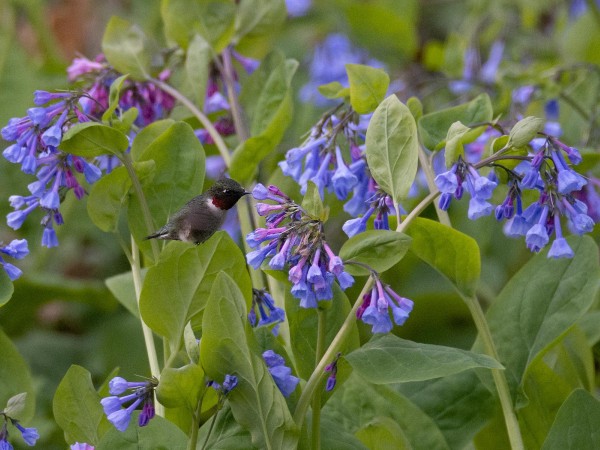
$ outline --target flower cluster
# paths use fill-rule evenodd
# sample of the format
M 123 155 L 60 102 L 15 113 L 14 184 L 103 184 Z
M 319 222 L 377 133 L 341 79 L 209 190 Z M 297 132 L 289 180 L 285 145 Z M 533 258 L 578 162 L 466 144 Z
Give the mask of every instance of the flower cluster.
M 286 366 L 284 358 L 272 350 L 267 350 L 262 355 L 267 367 L 277 386 L 284 396 L 285 397 L 289 397 L 299 383 L 299 378 L 292 375 L 291 368 Z
M 285 319 L 285 310 L 275 306 L 274 300 L 270 294 L 264 290 L 253 289 L 253 294 L 251 310 L 248 314 L 248 319 L 252 327 L 258 327 L 276 324 L 272 332 L 277 335 L 279 323 L 283 322 Z
M 371 216 L 375 216 L 374 223 L 374 229 L 390 230 L 388 217 L 390 213 L 394 213 L 394 206 L 392 198 L 382 190 L 378 188 L 373 179 L 371 177 L 367 192 L 371 194 L 365 202 L 369 206 L 366 212 L 360 217 L 347 220 L 342 227 L 343 231 L 350 237 L 351 237 L 366 230 L 367 224 Z M 404 211 L 400 206 L 399 211 Z
M 2 253 L 16 259 L 22 259 L 29 253 L 28 242 L 24 239 L 10 241 L 10 244 L 5 246 L 0 243 L 0 255 Z M 0 256 L 0 263 L 12 281 L 14 281 L 22 275 L 22 271 L 15 266 L 5 261 L 1 255 Z
M 390 286 L 382 283 L 380 279 L 376 275 L 374 287 L 363 296 L 363 301 L 356 313 L 358 318 L 367 324 L 372 325 L 372 333 L 387 333 L 392 330 L 393 324 L 389 313 L 397 325 L 403 325 L 412 310 L 414 303 L 412 300 L 400 296 L 392 290 Z
M 154 400 L 154 391 L 158 383 L 155 379 L 141 382 L 129 382 L 121 377 L 116 377 L 109 381 L 109 392 L 111 396 L 103 398 L 101 401 L 104 411 L 109 421 L 114 425 L 116 429 L 122 432 L 126 430 L 129 424 L 133 412 L 141 403 L 142 407 L 142 411 L 139 416 L 138 423 L 141 427 L 147 425 L 155 415 Z M 129 394 L 118 397 L 123 394 L 127 391 L 133 391 Z M 122 407 L 127 404 L 130 404 L 123 409 Z
M 340 257 L 335 255 L 325 240 L 322 221 L 308 216 L 303 209 L 275 186 L 266 187 L 258 183 L 252 192 L 256 200 L 273 200 L 276 204 L 257 203 L 256 207 L 259 215 L 266 216 L 266 228 L 260 228 L 248 234 L 246 239 L 251 248 L 259 247 L 261 243 L 268 242 L 265 246 L 249 253 L 247 257 L 247 263 L 257 270 L 268 256 L 272 256 L 269 265 L 272 269 L 283 270 L 286 264 L 289 264 L 289 279 L 293 285 L 291 291 L 292 295 L 300 300 L 300 306 L 305 308 L 317 307 L 317 300 L 329 300 L 333 298 L 332 284 L 336 278 L 341 288 L 346 289 L 354 283 L 353 277 L 344 271 L 344 265 Z
M 504 230 L 509 237 L 525 236 L 526 246 L 533 252 L 537 252 L 547 245 L 551 235 L 556 234 L 548 256 L 553 258 L 572 257 L 573 253 L 562 234 L 561 216 L 566 217 L 568 226 L 572 233 L 581 235 L 592 231 L 595 222 L 588 214 L 588 203 L 592 206 L 591 215 L 600 203 L 600 199 L 594 189 L 582 190 L 589 182 L 567 163 L 576 164 L 581 163 L 582 158 L 578 150 L 563 143 L 556 138 L 544 133 L 543 137 L 533 139 L 530 144 L 533 151 L 526 159 L 514 169 L 508 169 L 501 164 L 502 155 L 488 159 L 494 167 L 503 168 L 507 176 L 507 194 L 501 204 L 495 207 L 488 202 L 498 181 L 493 171 L 486 177 L 479 175 L 475 166 L 467 163 L 460 158 L 449 170 L 438 175 L 434 181 L 442 194 L 439 202 L 440 208 L 445 209 L 449 207 L 452 197 L 461 199 L 465 184 L 471 197 L 468 214 L 469 218 L 473 220 L 494 212 L 497 220 L 507 220 Z M 521 192 L 526 189 L 540 193 L 538 200 L 524 209 Z M 547 107 L 547 116 L 551 119 L 556 117 L 555 104 L 550 101 Z M 560 133 L 558 122 L 549 121 L 545 129 Z
M 8 424 L 9 422 L 20 432 L 23 439 L 28 446 L 34 446 L 39 438 L 39 435 L 36 428 L 27 428 L 22 426 L 19 421 L 8 416 L 4 411 L 0 411 L 0 414 L 3 418 L 3 424 L 0 430 L 0 450 L 13 450 L 13 446 L 8 441 L 9 432 L 8 431 Z

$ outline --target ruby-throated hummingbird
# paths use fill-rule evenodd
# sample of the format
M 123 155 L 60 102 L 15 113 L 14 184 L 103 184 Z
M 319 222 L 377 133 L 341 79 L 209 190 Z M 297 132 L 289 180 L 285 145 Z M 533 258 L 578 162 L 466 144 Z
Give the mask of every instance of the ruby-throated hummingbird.
M 172 216 L 168 223 L 156 232 L 146 237 L 145 239 L 179 240 L 199 244 L 204 242 L 212 236 L 223 224 L 227 211 L 234 206 L 241 197 L 248 194 L 240 184 L 233 179 L 222 178 L 205 192 L 191 200 Z

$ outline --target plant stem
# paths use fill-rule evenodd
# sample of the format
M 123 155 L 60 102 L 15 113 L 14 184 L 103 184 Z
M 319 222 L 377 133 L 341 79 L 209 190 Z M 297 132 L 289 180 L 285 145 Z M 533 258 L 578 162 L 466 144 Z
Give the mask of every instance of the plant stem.
M 226 88 L 236 132 L 240 142 L 246 141 L 250 136 L 250 132 L 241 107 L 235 88 L 234 74 L 231 57 L 231 48 L 227 47 L 222 53 L 223 59 L 223 69 L 222 74 L 224 78 Z
M 146 348 L 149 363 L 152 376 L 158 380 L 160 379 L 160 368 L 156 351 L 153 334 L 150 328 L 145 323 L 142 318 L 139 306 L 140 306 L 140 298 L 142 283 L 141 275 L 140 254 L 135 240 L 132 235 L 131 240 L 131 264 L 136 300 Z M 164 407 L 156 400 L 156 414 L 164 417 Z
M 428 156 L 425 152 L 423 146 L 419 145 L 419 149 L 418 153 L 420 165 L 426 177 L 428 188 L 431 193 L 435 192 L 438 190 L 434 180 L 434 172 Z M 444 225 L 451 226 L 451 223 L 447 212 L 439 208 L 440 205 L 434 204 L 439 221 Z
M 213 140 L 226 165 L 229 166 L 230 162 L 230 156 L 228 148 L 223 139 L 219 133 L 205 114 L 197 108 L 195 104 L 176 89 L 168 84 L 156 79 L 150 78 L 148 80 L 178 100 L 182 104 L 197 118 L 207 131 Z
M 218 409 L 213 416 L 212 419 L 206 438 L 202 446 L 202 450 L 204 450 L 205 449 L 213 429 L 216 422 L 216 419 L 220 409 Z
M 326 375 L 325 368 L 335 357 L 344 342 L 352 331 L 352 327 L 356 321 L 356 312 L 362 303 L 364 295 L 371 289 L 373 282 L 372 277 L 369 277 L 351 310 L 333 340 L 315 368 L 303 390 L 298 401 L 293 417 L 299 429 L 301 429 L 309 405 L 315 390 L 322 382 Z
M 187 450 L 195 450 L 197 446 L 198 435 L 199 431 L 201 412 L 201 408 L 203 396 L 198 400 L 198 403 L 196 409 L 192 415 L 192 422 L 191 427 L 190 436 L 188 441 Z
M 406 229 L 415 218 L 419 216 L 426 207 L 441 193 L 437 190 L 433 191 L 420 202 L 405 218 L 402 222 L 397 225 L 396 231 L 400 233 L 404 232 Z
M 320 450 L 321 446 L 320 431 L 321 401 L 321 395 L 322 389 L 316 389 L 313 396 L 312 407 L 312 434 L 311 438 L 312 442 L 312 450 Z M 322 356 L 324 350 L 326 330 L 326 312 L 318 307 L 317 312 L 318 321 L 317 338 L 315 356 L 316 357 L 315 366 L 317 366 Z
M 497 369 L 491 369 L 492 374 L 501 405 L 512 450 L 523 450 L 524 446 L 517 418 L 514 411 L 509 387 L 503 370 Z M 497 360 L 500 360 L 492 338 L 491 332 L 486 321 L 484 313 L 475 297 L 462 296 L 469 309 L 487 354 Z

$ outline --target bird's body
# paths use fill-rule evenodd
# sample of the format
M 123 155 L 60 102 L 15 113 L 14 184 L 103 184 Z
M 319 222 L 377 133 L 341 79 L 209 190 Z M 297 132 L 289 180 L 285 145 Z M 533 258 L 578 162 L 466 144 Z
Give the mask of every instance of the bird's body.
M 150 239 L 177 240 L 199 244 L 207 240 L 223 225 L 227 210 L 231 209 L 243 195 L 250 194 L 235 180 L 223 178 L 218 181 L 204 193 L 192 199 L 170 218 L 168 223 L 156 232 L 145 238 Z

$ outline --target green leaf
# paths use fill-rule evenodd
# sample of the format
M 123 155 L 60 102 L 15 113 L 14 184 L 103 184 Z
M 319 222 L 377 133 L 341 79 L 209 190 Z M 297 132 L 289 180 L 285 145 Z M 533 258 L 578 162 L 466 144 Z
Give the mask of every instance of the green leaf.
M 176 123 L 174 120 L 169 119 L 165 119 L 154 122 L 143 128 L 141 130 L 136 136 L 131 146 L 130 154 L 133 161 L 135 162 L 139 161 L 140 157 L 149 146 L 172 126 Z
M 600 447 L 600 433 L 597 426 L 600 421 L 600 403 L 594 396 L 582 389 L 577 389 L 572 393 L 559 410 L 555 421 L 542 447 L 542 450 L 593 450 Z
M 13 396 L 9 398 L 3 411 L 7 416 L 14 418 L 21 418 L 25 410 L 26 406 L 27 392 L 23 392 Z
M 410 443 L 413 450 L 445 450 L 449 448 L 440 430 L 430 417 L 404 396 L 383 385 L 374 385 L 354 373 L 342 385 L 336 388 L 336 393 L 329 400 L 323 409 L 323 416 L 344 429 L 353 433 L 380 417 L 387 417 L 396 422 Z
M 110 277 L 105 280 L 105 284 L 116 299 L 135 317 L 139 317 L 139 312 L 136 297 L 132 273 L 131 271 Z M 142 272 L 143 278 L 148 270 L 143 268 Z
M 249 432 L 243 428 L 239 423 L 237 423 L 227 402 L 226 403 L 215 419 L 214 426 L 212 426 L 212 419 L 204 423 L 199 432 L 198 442 L 206 442 L 205 448 L 210 449 L 235 450 L 244 450 L 252 448 L 252 441 Z
M 333 82 L 318 86 L 318 92 L 325 97 L 331 99 L 342 98 L 346 98 L 350 96 L 350 89 L 343 86 L 338 80 Z
M 506 376 L 513 395 L 522 384 L 526 370 L 538 358 L 587 311 L 593 302 L 598 288 L 597 280 L 600 275 L 598 260 L 598 248 L 590 237 L 584 236 L 580 238 L 568 237 L 568 242 L 576 255 L 571 259 L 547 259 L 547 250 L 535 256 L 513 276 L 490 307 L 486 315 L 493 338 L 497 348 L 500 362 L 506 367 Z M 519 401 L 523 407 L 524 400 Z
M 14 290 L 14 286 L 12 281 L 8 275 L 4 270 L 0 270 L 0 307 L 7 303 L 12 297 Z
M 279 26 L 283 24 L 287 16 L 287 10 L 284 0 L 246 0 L 238 4 L 235 25 L 235 42 L 239 42 L 241 38 L 247 35 L 252 35 L 254 36 L 266 34 L 272 34 Z
M 491 101 L 487 94 L 480 94 L 478 97 L 467 103 L 454 107 L 437 111 L 427 114 L 420 118 L 418 125 L 419 133 L 425 147 L 432 150 L 443 148 L 448 130 L 454 122 L 459 121 L 468 126 L 484 122 L 488 122 L 492 120 L 493 116 L 493 111 Z
M 450 281 L 461 294 L 468 296 L 474 296 L 480 274 L 481 266 L 479 248 L 475 240 L 468 236 L 454 229 L 428 219 L 416 218 L 409 227 L 407 233 L 412 239 L 411 251 L 421 259 L 439 272 Z
M 375 110 L 368 126 L 366 137 L 366 155 L 371 174 L 381 189 L 391 195 L 396 204 L 405 199 L 416 175 L 419 146 L 415 121 L 409 109 L 399 101 L 397 97 L 393 95 L 385 99 Z
M 0 347 L 2 350 L 2 364 L 0 364 L 0 378 L 2 381 L 0 384 L 0 405 L 5 405 L 18 394 L 27 393 L 24 407 L 16 418 L 24 422 L 30 420 L 33 415 L 35 406 L 35 397 L 32 379 L 27 364 L 15 346 L 5 333 L 0 328 Z
M 118 71 L 124 74 L 129 74 L 133 79 L 144 80 L 150 73 L 150 66 L 152 58 L 152 53 L 149 42 L 141 29 L 137 26 L 119 17 L 113 16 L 107 24 L 102 41 L 102 50 L 108 62 Z
M 92 186 L 87 203 L 88 214 L 93 223 L 103 231 L 107 232 L 116 231 L 121 210 L 123 206 L 126 202 L 131 184 L 131 180 L 125 167 L 121 166 L 115 169 L 101 178 Z
M 307 189 L 302 202 L 302 207 L 308 215 L 315 219 L 318 219 L 322 221 L 326 221 L 328 213 L 328 208 L 326 209 L 323 204 L 318 188 L 315 183 L 309 180 L 307 183 Z
M 410 247 L 411 243 L 411 239 L 407 235 L 388 230 L 368 230 L 351 238 L 345 242 L 340 250 L 339 255 L 345 263 L 355 262 L 365 264 L 380 273 L 384 272 L 392 267 L 402 259 Z M 365 268 L 358 265 L 351 264 L 347 264 L 344 269 L 349 273 L 356 276 L 365 276 L 370 274 L 370 271 Z
M 400 382 L 419 381 L 446 376 L 477 367 L 502 369 L 501 364 L 488 356 L 454 348 L 441 346 L 418 343 L 401 339 L 393 335 L 377 336 L 357 350 L 344 357 L 357 372 L 366 379 L 375 384 L 386 384 Z
M 409 109 L 414 118 L 417 122 L 423 115 L 423 106 L 421 102 L 418 98 L 413 96 L 414 97 L 411 97 L 407 100 L 406 105 Z
M 326 417 L 321 417 L 320 425 L 322 430 L 321 435 L 321 448 L 325 449 L 346 450 L 366 450 L 369 448 L 364 446 L 355 434 L 341 428 L 338 423 Z M 369 447 L 373 449 L 378 447 Z
M 167 338 L 173 351 L 177 350 L 186 324 L 205 309 L 209 292 L 219 272 L 225 271 L 238 282 L 245 295 L 247 304 L 251 302 L 251 282 L 246 268 L 245 259 L 240 249 L 225 232 L 220 231 L 203 244 L 196 246 L 180 242 L 171 242 L 165 247 L 157 264 L 149 268 L 141 291 L 140 304 L 141 315 L 148 326 L 160 335 Z
M 113 114 L 119 105 L 120 93 L 124 83 L 128 77 L 128 75 L 123 75 L 115 79 L 111 84 L 109 94 L 109 103 L 108 107 L 102 116 L 102 121 L 106 123 L 110 120 Z
M 449 129 L 446 137 L 445 152 L 445 161 L 446 167 L 450 167 L 457 161 L 459 156 L 464 157 L 464 151 L 462 139 L 471 129 L 463 124 L 459 121 L 452 123 Z
M 179 368 L 165 368 L 161 373 L 160 382 L 156 390 L 157 400 L 167 408 L 185 407 L 194 412 L 198 406 L 198 402 L 206 388 L 205 387 L 204 372 L 200 366 L 195 364 L 189 364 Z
M 230 167 L 230 173 L 233 178 L 243 183 L 251 180 L 262 160 L 273 151 L 282 138 L 285 131 L 291 122 L 293 111 L 293 99 L 290 84 L 298 65 L 296 61 L 290 59 L 286 60 L 281 52 L 272 52 L 265 59 L 259 68 L 247 79 L 240 95 L 240 101 L 249 119 L 251 136 L 248 140 L 244 141 L 233 153 Z
M 318 317 L 315 309 L 301 307 L 298 300 L 291 295 L 289 281 L 282 284 L 285 286 L 285 304 L 286 318 L 289 323 L 290 333 L 294 338 L 291 342 L 296 367 L 300 376 L 305 379 L 309 378 L 315 368 Z M 351 308 L 348 298 L 338 285 L 334 283 L 333 288 L 334 295 L 329 308 L 325 310 L 325 321 L 327 325 L 324 345 L 328 346 L 332 341 L 343 323 Z M 350 335 L 340 352 L 347 353 L 359 347 L 358 330 L 355 323 Z
M 354 434 L 365 444 L 367 448 L 376 448 L 379 450 L 384 450 L 411 449 L 410 443 L 397 423 L 388 417 L 376 417 L 365 425 Z
M 216 54 L 220 53 L 229 45 L 234 32 L 234 24 L 236 9 L 234 2 L 230 0 L 209 0 L 200 2 L 195 0 L 162 0 L 161 5 L 161 12 L 166 37 L 170 41 L 187 50 L 190 41 L 194 35 L 198 34 L 208 41 Z
M 68 441 L 86 442 L 92 445 L 97 445 L 108 426 L 108 422 L 102 421 L 104 414 L 100 401 L 100 397 L 93 386 L 90 373 L 85 369 L 76 365 L 72 365 L 64 376 L 56 390 L 53 401 L 53 412 L 56 422 L 64 431 Z
M 345 64 L 350 86 L 350 101 L 353 109 L 359 114 L 366 114 L 374 111 L 380 103 L 385 97 L 390 80 L 388 75 L 383 70 L 364 65 L 354 64 Z
M 528 116 L 516 123 L 510 131 L 508 145 L 515 147 L 522 147 L 528 144 L 532 139 L 536 137 L 537 133 L 543 129 L 545 123 L 544 119 L 531 116 Z
M 203 186 L 205 166 L 205 156 L 204 151 L 198 139 L 189 125 L 183 122 L 176 122 L 170 126 L 147 146 L 139 157 L 139 162 L 152 160 L 155 164 L 154 176 L 143 181 L 142 186 L 156 229 L 167 223 L 168 219 L 193 197 L 200 194 Z M 140 247 L 148 257 L 152 258 L 150 243 L 142 239 L 154 230 L 148 230 L 143 219 L 143 214 L 138 197 L 134 195 L 130 198 L 128 212 L 128 220 L 131 232 L 139 243 Z
M 118 156 L 124 152 L 129 147 L 129 141 L 126 135 L 117 129 L 95 122 L 86 122 L 77 124 L 67 130 L 58 148 L 67 153 L 88 158 L 109 154 L 113 154 Z
M 96 448 L 98 450 L 139 450 L 143 449 L 162 450 L 186 450 L 188 438 L 179 428 L 168 420 L 159 416 L 155 416 L 146 426 L 142 427 L 137 426 L 140 411 L 135 411 L 132 415 L 130 424 L 124 432 L 120 432 L 113 427 L 104 435 L 101 441 Z
M 600 31 L 597 25 L 596 11 L 589 10 L 583 14 L 576 20 L 568 24 L 564 37 L 559 41 L 562 52 L 562 57 L 566 62 L 579 63 L 591 63 L 596 65 L 600 64 L 600 57 L 597 51 L 600 44 Z
M 287 448 L 294 440 L 290 434 L 294 424 L 284 398 L 271 377 L 260 355 L 256 354 L 256 342 L 247 320 L 244 296 L 233 279 L 222 271 L 214 281 L 207 304 L 202 325 L 203 331 L 200 350 L 202 364 L 208 376 L 221 383 L 226 373 L 238 376 L 238 386 L 228 394 L 228 400 L 236 421 L 251 432 L 253 446 L 260 448 Z
M 191 88 L 195 105 L 202 109 L 206 95 L 206 90 L 209 74 L 210 64 L 212 60 L 213 52 L 208 42 L 201 36 L 197 34 L 193 36 L 186 53 L 185 70 L 188 82 Z

